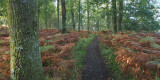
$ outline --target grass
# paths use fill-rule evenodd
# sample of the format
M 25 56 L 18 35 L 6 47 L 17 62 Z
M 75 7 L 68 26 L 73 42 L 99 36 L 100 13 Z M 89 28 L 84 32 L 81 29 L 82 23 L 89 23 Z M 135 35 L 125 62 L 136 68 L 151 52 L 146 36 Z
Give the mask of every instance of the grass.
M 59 33 L 55 35 L 57 37 L 63 35 Z
M 44 46 L 40 47 L 40 51 L 43 52 L 50 51 L 51 50 L 55 50 L 55 46 L 51 45 L 47 45 L 49 46 Z
M 116 60 L 116 56 L 118 55 L 112 54 L 115 52 L 113 48 L 108 46 L 104 44 L 101 44 L 100 47 L 102 56 L 105 58 L 106 62 L 107 66 L 108 65 L 110 71 L 111 69 L 112 77 L 113 79 L 116 80 L 135 80 L 132 74 L 128 74 L 127 76 L 122 75 L 123 73 L 122 74 L 122 69 L 121 69 L 119 64 L 114 60 Z
M 75 68 L 73 69 L 71 74 L 73 75 L 70 77 L 70 80 L 77 80 L 75 79 L 79 77 L 77 76 L 80 76 L 81 71 L 83 68 L 83 64 L 86 54 L 86 50 L 88 46 L 91 42 L 93 40 L 94 36 L 92 33 L 88 38 L 86 38 L 80 39 L 76 45 L 73 49 L 73 58 L 76 62 L 75 63 Z

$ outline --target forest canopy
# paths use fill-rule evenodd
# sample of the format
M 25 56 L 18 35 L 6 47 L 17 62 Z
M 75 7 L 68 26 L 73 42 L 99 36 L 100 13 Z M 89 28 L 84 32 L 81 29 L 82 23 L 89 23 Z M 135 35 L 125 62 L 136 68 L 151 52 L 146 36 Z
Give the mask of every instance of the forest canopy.
M 80 5 L 78 0 L 65 0 L 66 4 L 64 5 L 66 8 L 66 25 L 67 29 L 74 29 L 74 26 L 77 30 L 80 23 L 81 27 L 81 29 L 82 29 L 86 30 L 87 28 L 88 20 L 87 22 L 88 17 L 86 16 L 88 16 L 87 12 L 89 11 L 89 16 L 90 30 L 95 30 L 104 29 L 109 28 L 107 29 L 112 29 L 111 25 L 112 26 L 113 25 L 112 20 L 112 10 L 113 12 L 111 0 L 80 0 Z M 159 23 L 158 19 L 159 15 L 158 13 L 159 11 L 158 7 L 160 2 L 157 0 L 124 0 L 122 5 L 121 7 L 118 0 L 117 0 L 116 5 L 117 26 L 120 17 L 119 12 L 120 12 L 120 8 L 123 8 L 122 15 L 123 15 L 122 20 L 122 28 L 123 30 L 138 31 L 144 30 L 147 31 L 158 31 L 160 27 L 159 28 Z M 37 12 L 39 27 L 42 28 L 58 28 L 58 24 L 61 26 L 63 26 L 61 24 L 57 23 L 58 18 L 57 13 L 57 0 L 37 0 Z M 1 0 L 0 7 L 0 22 L 1 26 L 3 24 L 7 25 L 7 19 L 6 4 L 5 0 Z M 62 22 L 61 4 L 59 4 L 59 11 L 60 23 Z M 79 13 L 79 8 L 80 10 L 80 14 Z M 80 18 L 79 19 L 79 14 L 80 16 Z

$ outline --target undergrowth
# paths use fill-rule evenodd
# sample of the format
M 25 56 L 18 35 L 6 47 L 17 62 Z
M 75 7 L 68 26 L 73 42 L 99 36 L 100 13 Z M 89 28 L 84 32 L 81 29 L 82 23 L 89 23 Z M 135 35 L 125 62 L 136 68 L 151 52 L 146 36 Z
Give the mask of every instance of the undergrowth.
M 160 53 L 159 55 L 160 49 L 160 35 L 156 33 L 148 33 L 140 32 L 142 33 L 128 32 L 124 33 L 122 32 L 115 34 L 117 35 L 112 35 L 112 32 L 108 31 L 103 31 L 99 36 L 100 40 L 101 38 L 102 43 L 107 45 L 108 47 L 105 49 L 110 49 L 109 47 L 111 47 L 116 51 L 109 54 L 112 55 L 116 55 L 116 58 L 111 58 L 116 62 L 119 64 L 121 69 L 122 69 L 121 73 L 123 73 L 120 75 L 128 77 L 130 79 L 126 79 L 128 80 L 132 79 L 141 80 L 158 80 L 160 76 L 160 66 L 159 68 L 160 60 Z M 127 74 L 129 74 L 129 73 L 133 75 L 133 78 Z M 114 68 L 115 67 L 111 64 L 112 66 L 110 67 Z M 122 80 L 124 80 L 123 78 Z
M 135 80 L 132 75 L 133 74 L 127 74 L 127 76 L 123 75 L 123 74 L 122 70 L 119 64 L 115 61 L 117 56 L 118 55 L 114 54 L 115 50 L 113 48 L 101 43 L 100 46 L 101 51 L 101 55 L 105 58 L 107 66 L 108 66 L 109 70 L 111 70 L 112 76 L 113 79 L 116 80 Z
M 86 55 L 86 50 L 89 44 L 90 44 L 94 37 L 93 33 L 92 35 L 91 35 L 87 38 L 83 38 L 78 41 L 79 42 L 75 44 L 77 45 L 73 48 L 73 58 L 76 62 L 75 61 L 75 65 L 74 69 L 71 74 L 72 74 L 70 78 L 70 80 L 76 80 L 78 78 L 79 79 L 81 77 L 80 74 L 83 67 L 83 63 Z
M 150 43 L 150 46 L 157 49 L 160 49 L 160 47 L 157 43 L 156 45 L 154 38 L 150 36 L 146 36 L 148 37 L 142 38 L 140 36 L 141 41 L 140 39 L 140 42 Z

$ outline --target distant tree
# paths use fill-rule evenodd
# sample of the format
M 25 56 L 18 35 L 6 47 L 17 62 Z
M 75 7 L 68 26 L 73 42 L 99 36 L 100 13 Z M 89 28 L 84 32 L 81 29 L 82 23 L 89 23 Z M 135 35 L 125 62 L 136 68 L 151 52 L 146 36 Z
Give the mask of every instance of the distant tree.
M 71 0 L 70 3 L 70 10 L 71 16 L 72 26 L 75 31 L 75 18 L 74 7 L 74 3 L 75 5 L 74 0 Z
M 66 7 L 65 0 L 61 0 L 62 12 L 62 33 L 65 33 L 66 31 L 66 8 L 65 5 Z
M 59 0 L 57 0 L 57 11 L 58 23 L 58 31 L 60 28 L 60 24 L 59 11 Z
M 106 6 L 107 10 L 106 8 L 107 12 L 106 11 L 107 15 L 106 13 L 107 17 L 107 20 L 106 21 L 108 30 L 110 26 L 110 17 L 109 13 L 110 15 L 109 6 L 109 1 L 107 0 L 106 2 Z
M 79 0 L 79 21 L 78 32 L 80 32 L 81 20 L 81 0 Z
M 115 33 L 117 33 L 117 26 L 116 21 L 117 17 L 116 10 L 116 0 L 112 0 L 112 19 L 113 31 Z
M 45 26 L 47 30 L 48 26 L 48 15 L 47 17 L 48 13 L 47 11 L 48 9 L 48 1 L 46 0 L 45 3 Z
M 10 34 L 10 50 L 11 60 L 10 64 L 11 76 L 10 75 L 11 80 L 44 80 L 43 69 L 41 60 L 41 56 L 39 46 L 38 25 L 37 23 L 36 8 L 36 0 L 6 0 L 7 2 L 8 21 Z
M 122 31 L 122 26 L 121 23 L 122 25 L 122 20 L 123 16 L 122 18 L 123 14 L 123 0 L 119 0 L 119 14 L 118 27 L 118 31 Z
M 89 19 L 90 15 L 89 17 L 90 13 L 90 4 L 89 0 L 87 0 L 87 20 L 88 32 L 89 34 L 90 24 L 90 17 Z

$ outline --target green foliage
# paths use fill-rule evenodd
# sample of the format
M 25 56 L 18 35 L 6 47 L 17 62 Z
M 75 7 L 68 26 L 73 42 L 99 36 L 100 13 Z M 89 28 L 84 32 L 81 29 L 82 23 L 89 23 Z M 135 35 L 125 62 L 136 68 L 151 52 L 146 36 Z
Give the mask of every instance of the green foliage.
M 50 51 L 51 50 L 55 50 L 55 46 L 51 45 L 47 45 L 49 46 L 44 46 L 40 47 L 40 51 L 43 52 Z
M 156 80 L 160 80 L 160 78 L 156 78 L 158 79 L 154 79 Z
M 158 44 L 154 43 L 153 43 L 150 45 L 154 48 L 160 49 L 160 46 Z
M 6 0 L 1 0 L 0 5 L 0 16 L 6 16 L 7 15 L 6 12 Z
M 73 54 L 74 52 L 73 56 L 74 54 L 73 58 L 76 60 L 75 67 L 74 71 L 72 73 L 72 77 L 71 75 L 70 80 L 75 80 L 77 76 L 80 72 L 80 71 L 83 67 L 83 63 L 86 55 L 86 50 L 89 44 L 90 44 L 94 37 L 93 33 L 92 35 L 91 35 L 87 38 L 83 38 L 79 40 L 75 47 L 73 49 Z
M 150 36 L 148 36 L 144 38 L 141 38 L 140 42 L 147 42 L 145 43 L 150 42 L 151 42 L 151 47 L 155 48 L 160 49 L 160 47 L 157 43 L 156 45 L 154 38 Z
M 152 38 L 154 37 L 148 36 L 144 38 L 141 38 L 140 42 L 147 42 L 149 41 L 153 43 L 156 41 Z
M 146 31 L 158 31 L 156 30 L 160 29 L 160 27 L 158 22 L 157 19 L 156 21 L 157 17 L 155 17 L 158 11 L 155 8 L 155 3 L 153 4 L 152 2 L 154 1 L 146 0 L 142 0 L 138 1 L 132 0 L 133 1 L 128 1 L 124 7 L 125 12 L 123 14 L 124 16 L 122 26 L 123 24 L 123 29 L 132 31 L 136 31 L 138 32 L 143 30 Z
M 3 40 L 0 40 L 0 44 L 4 42 Z

